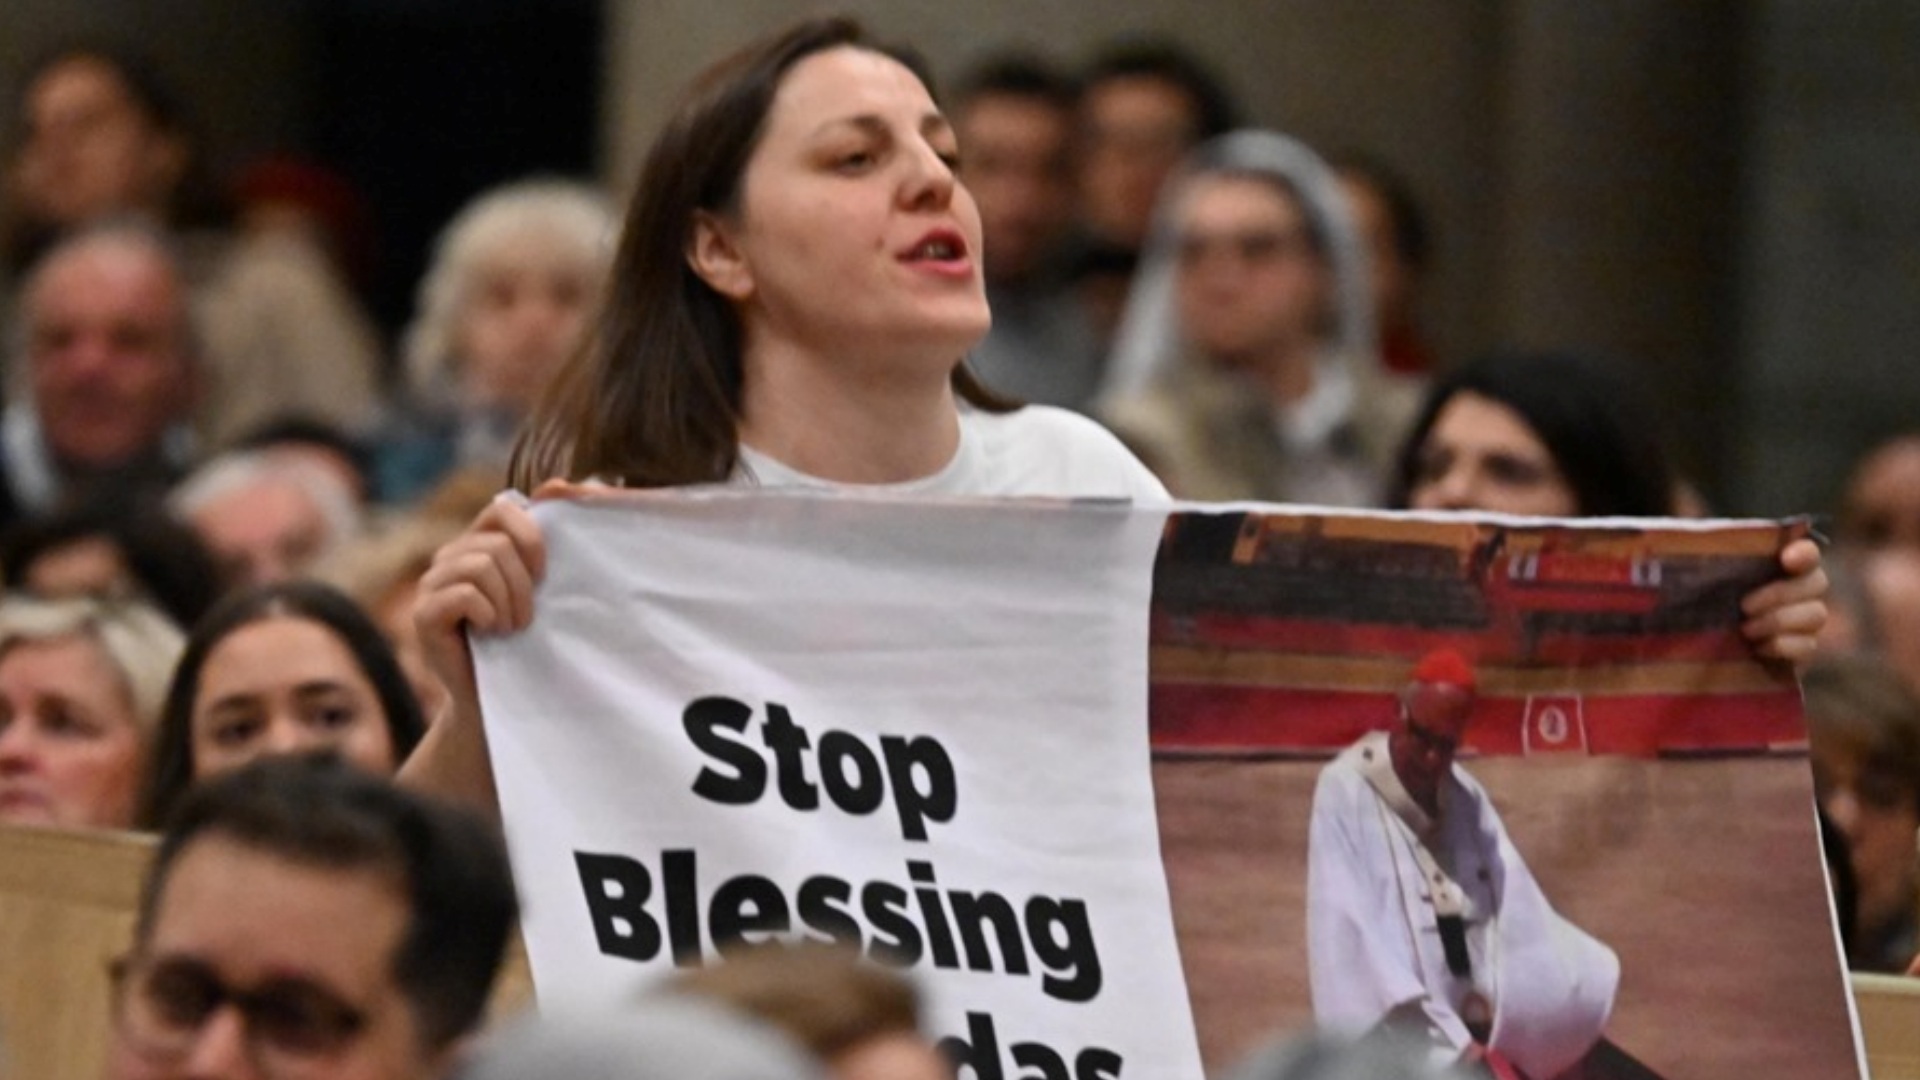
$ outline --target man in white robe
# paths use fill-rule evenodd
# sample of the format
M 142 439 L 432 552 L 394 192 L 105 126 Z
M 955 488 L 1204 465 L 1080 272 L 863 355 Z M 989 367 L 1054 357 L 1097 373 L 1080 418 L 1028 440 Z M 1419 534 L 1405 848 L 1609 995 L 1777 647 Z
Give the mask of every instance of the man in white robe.
M 1310 826 L 1308 927 L 1311 986 L 1316 1019 L 1329 1029 L 1364 1030 L 1384 1025 L 1424 1034 L 1445 1058 L 1485 1062 L 1497 1074 L 1548 1080 L 1578 1062 L 1599 1040 L 1617 988 L 1620 967 L 1613 951 L 1556 914 L 1510 841 L 1486 791 L 1452 760 L 1475 706 L 1475 674 L 1460 654 L 1444 649 L 1422 659 L 1399 698 L 1399 721 L 1393 730 L 1371 733 L 1339 755 L 1318 778 Z

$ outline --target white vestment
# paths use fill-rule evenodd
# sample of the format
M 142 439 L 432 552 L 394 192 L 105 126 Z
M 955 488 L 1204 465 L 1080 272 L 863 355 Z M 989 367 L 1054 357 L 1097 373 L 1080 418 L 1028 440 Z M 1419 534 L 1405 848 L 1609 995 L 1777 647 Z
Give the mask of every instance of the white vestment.
M 1463 1051 L 1473 1040 L 1460 1013 L 1470 994 L 1479 994 L 1493 1006 L 1490 1046 L 1531 1076 L 1548 1079 L 1580 1059 L 1602 1035 L 1618 984 L 1619 962 L 1612 950 L 1556 914 L 1514 847 L 1484 789 L 1456 764 L 1441 787 L 1439 820 L 1429 820 L 1405 793 L 1390 764 L 1387 732 L 1374 732 L 1341 753 L 1319 776 L 1310 824 L 1308 930 L 1311 989 L 1317 1022 L 1332 1029 L 1363 1030 L 1383 1024 L 1422 1030 L 1442 1046 Z M 1432 862 L 1457 884 L 1471 970 L 1465 978 L 1450 971 L 1419 846 L 1424 842 Z

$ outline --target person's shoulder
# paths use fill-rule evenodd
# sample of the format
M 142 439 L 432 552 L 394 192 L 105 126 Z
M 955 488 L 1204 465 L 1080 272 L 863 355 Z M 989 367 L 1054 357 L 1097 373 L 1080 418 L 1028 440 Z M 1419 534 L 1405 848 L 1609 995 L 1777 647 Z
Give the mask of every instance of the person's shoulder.
M 1371 789 L 1362 770 L 1360 755 L 1366 751 L 1360 742 L 1346 748 L 1326 763 L 1320 770 L 1316 785 L 1316 801 L 1325 796 L 1336 796 L 1349 797 L 1358 792 Z
M 988 494 L 1039 495 L 1062 497 L 1121 497 L 1160 503 L 1168 498 L 1164 487 L 1119 438 L 1091 418 L 1059 407 L 1029 405 L 1002 414 L 970 409 L 962 414 L 970 438 L 976 442 L 990 478 Z
M 989 412 L 982 410 L 969 410 L 963 413 L 964 420 L 977 430 L 997 438 L 1060 447 L 1110 445 L 1124 451 L 1117 438 L 1098 422 L 1078 412 L 1051 405 L 1029 404 L 1004 412 Z

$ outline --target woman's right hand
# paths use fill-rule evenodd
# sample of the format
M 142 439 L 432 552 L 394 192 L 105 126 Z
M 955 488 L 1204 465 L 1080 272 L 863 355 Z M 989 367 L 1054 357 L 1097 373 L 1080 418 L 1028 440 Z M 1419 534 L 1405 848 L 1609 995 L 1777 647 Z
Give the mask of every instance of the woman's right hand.
M 413 611 L 425 662 L 450 691 L 452 712 L 462 720 L 477 719 L 479 713 L 477 691 L 467 633 L 496 634 L 518 631 L 529 625 L 533 616 L 533 593 L 545 570 L 545 546 L 539 527 L 518 500 L 502 495 L 487 506 L 464 533 L 440 548 L 421 580 Z

